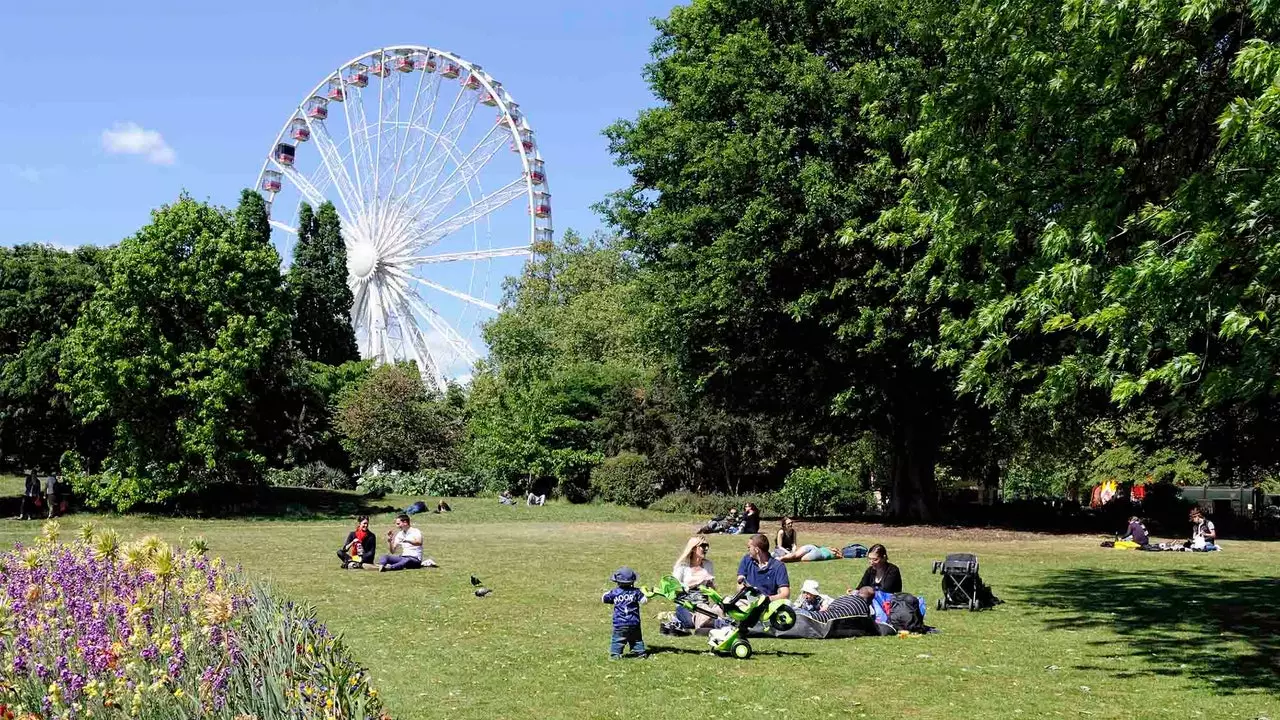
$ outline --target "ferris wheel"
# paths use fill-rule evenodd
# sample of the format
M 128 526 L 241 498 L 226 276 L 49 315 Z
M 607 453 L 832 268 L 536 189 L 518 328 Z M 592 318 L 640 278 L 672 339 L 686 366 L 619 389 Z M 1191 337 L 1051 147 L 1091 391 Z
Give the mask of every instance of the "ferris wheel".
M 351 318 L 361 353 L 377 362 L 414 361 L 428 382 L 443 390 L 448 379 L 465 373 L 479 357 L 477 325 L 483 311 L 496 312 L 501 283 L 490 280 L 515 272 L 535 242 L 552 239 L 550 196 L 545 168 L 529 124 L 507 90 L 480 67 L 448 52 L 424 46 L 400 45 L 367 52 L 334 69 L 303 97 L 275 137 L 256 184 L 267 199 L 274 241 L 286 260 L 292 256 L 299 204 L 332 201 L 339 214 L 347 257 L 348 283 L 354 297 Z

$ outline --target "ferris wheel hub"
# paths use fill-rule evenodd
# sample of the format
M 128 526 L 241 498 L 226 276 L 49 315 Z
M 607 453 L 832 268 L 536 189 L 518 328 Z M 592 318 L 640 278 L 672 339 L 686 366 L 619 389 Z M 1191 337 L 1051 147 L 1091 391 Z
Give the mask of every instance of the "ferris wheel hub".
M 373 271 L 377 264 L 378 256 L 376 249 L 373 244 L 367 241 L 357 241 L 347 248 L 348 268 L 349 273 L 355 277 L 361 279 L 367 278 Z

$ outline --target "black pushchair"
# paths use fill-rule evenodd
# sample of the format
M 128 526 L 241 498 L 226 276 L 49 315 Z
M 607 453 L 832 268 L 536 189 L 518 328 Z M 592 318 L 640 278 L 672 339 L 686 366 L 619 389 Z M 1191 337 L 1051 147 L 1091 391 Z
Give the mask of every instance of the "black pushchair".
M 1001 602 L 982 581 L 979 572 L 979 563 L 976 555 L 969 553 L 949 553 L 944 561 L 934 561 L 933 572 L 942 574 L 942 595 L 937 602 L 937 610 L 945 610 L 959 608 L 967 608 L 972 611 L 993 606 Z

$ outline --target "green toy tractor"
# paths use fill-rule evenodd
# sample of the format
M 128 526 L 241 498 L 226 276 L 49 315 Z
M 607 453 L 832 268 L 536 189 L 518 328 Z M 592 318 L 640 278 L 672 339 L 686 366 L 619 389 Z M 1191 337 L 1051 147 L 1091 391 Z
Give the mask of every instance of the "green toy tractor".
M 702 588 L 695 592 L 686 591 L 673 576 L 665 576 L 655 588 L 641 588 L 647 597 L 661 596 L 693 613 L 724 620 L 725 624 L 710 631 L 708 642 L 713 651 L 743 659 L 749 658 L 753 651 L 748 639 L 750 630 L 758 624 L 766 624 L 776 632 L 783 632 L 793 627 L 796 621 L 796 611 L 784 600 L 772 600 L 758 588 L 747 586 L 726 599 L 713 588 Z M 716 609 L 708 608 L 706 604 L 698 601 L 704 599 Z

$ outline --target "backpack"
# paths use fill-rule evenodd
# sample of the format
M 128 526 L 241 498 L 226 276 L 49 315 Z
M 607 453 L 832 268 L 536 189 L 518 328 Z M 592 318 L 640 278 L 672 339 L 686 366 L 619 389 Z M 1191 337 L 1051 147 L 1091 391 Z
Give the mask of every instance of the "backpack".
M 841 556 L 844 558 L 864 558 L 868 553 L 868 548 L 860 544 L 855 543 L 844 547 L 841 551 Z
M 888 616 L 889 624 L 899 631 L 918 632 L 923 632 L 925 628 L 921 606 L 922 602 L 918 597 L 909 593 L 894 593 L 888 603 Z

